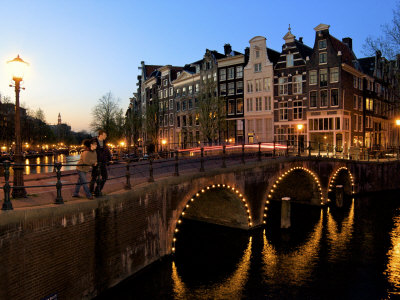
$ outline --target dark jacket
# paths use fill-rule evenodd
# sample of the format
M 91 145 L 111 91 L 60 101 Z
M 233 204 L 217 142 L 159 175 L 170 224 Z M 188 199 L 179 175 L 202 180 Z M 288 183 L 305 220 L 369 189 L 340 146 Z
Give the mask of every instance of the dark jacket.
M 97 155 L 97 161 L 103 163 L 109 163 L 107 162 L 111 161 L 111 153 L 107 145 L 107 141 L 105 140 L 103 140 L 103 147 L 100 147 L 100 144 L 98 139 L 96 137 L 97 145 L 96 151 Z

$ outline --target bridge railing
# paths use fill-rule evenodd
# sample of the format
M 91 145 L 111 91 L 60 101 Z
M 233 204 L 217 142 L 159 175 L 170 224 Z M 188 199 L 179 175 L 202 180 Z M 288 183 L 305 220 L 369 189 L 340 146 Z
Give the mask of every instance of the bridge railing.
M 383 159 L 394 160 L 399 160 L 399 147 L 389 147 L 385 149 L 358 147 L 351 147 L 345 148 L 328 144 L 328 143 L 289 140 L 282 142 L 262 142 L 251 144 L 234 144 L 206 145 L 184 149 L 177 149 L 164 156 L 158 153 L 154 153 L 140 160 L 134 159 L 127 159 L 115 162 L 112 167 L 108 166 L 110 177 L 106 180 L 122 182 L 125 189 L 131 189 L 134 181 L 141 183 L 146 181 L 151 182 L 160 177 L 178 176 L 182 173 L 201 172 L 213 169 L 222 168 L 284 156 L 311 157 L 323 157 L 335 159 L 345 159 L 371 161 L 378 161 Z M 29 166 L 25 164 L 19 164 L 6 161 L 3 162 L 4 184 L 2 188 L 4 193 L 3 210 L 13 209 L 10 195 L 11 189 L 20 189 L 47 188 L 49 192 L 55 188 L 56 192 L 55 204 L 63 204 L 62 188 L 68 186 L 75 186 L 77 183 L 68 183 L 62 182 L 61 177 L 76 176 L 76 172 L 66 171 L 61 171 L 64 166 L 76 168 L 77 164 L 64 164 L 57 162 L 50 164 L 29 164 L 30 167 L 52 167 L 57 180 L 55 184 L 38 184 L 22 186 L 11 186 L 10 181 L 11 169 Z M 98 175 L 95 179 L 96 186 L 100 186 L 101 180 L 100 163 L 92 168 L 98 168 Z M 96 197 L 101 197 L 102 193 L 98 188 L 94 192 Z M 36 181 L 43 179 L 39 177 Z

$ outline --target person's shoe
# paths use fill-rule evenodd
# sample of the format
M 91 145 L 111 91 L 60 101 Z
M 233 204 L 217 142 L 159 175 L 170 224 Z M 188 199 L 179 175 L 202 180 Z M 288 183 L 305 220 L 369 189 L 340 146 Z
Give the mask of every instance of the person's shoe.
M 87 196 L 87 199 L 92 200 L 94 199 L 93 195 L 89 196 Z
M 76 194 L 72 195 L 72 197 L 77 198 L 79 198 L 79 195 L 74 195 Z

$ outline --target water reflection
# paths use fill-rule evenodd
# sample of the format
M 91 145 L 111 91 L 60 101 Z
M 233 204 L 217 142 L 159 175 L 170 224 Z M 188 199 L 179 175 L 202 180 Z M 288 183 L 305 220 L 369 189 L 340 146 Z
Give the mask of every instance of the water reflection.
M 237 265 L 233 274 L 221 282 L 210 285 L 203 285 L 198 288 L 188 289 L 178 273 L 175 262 L 172 262 L 172 273 L 174 297 L 176 299 L 241 299 L 243 291 L 249 275 L 252 241 L 252 237 L 249 237 L 249 241 L 241 259 Z
M 385 274 L 386 274 L 389 282 L 395 289 L 400 289 L 400 214 L 399 216 L 400 211 L 398 208 L 396 211 L 396 215 L 394 218 L 394 227 L 390 233 L 391 242 L 391 246 L 388 252 L 387 251 L 388 261 L 387 266 Z M 391 295 L 392 294 L 400 295 L 400 292 L 394 293 L 392 291 Z
M 34 158 L 26 159 L 24 161 L 25 166 L 24 170 L 24 174 L 28 175 L 31 174 L 37 174 L 53 172 L 55 167 L 52 165 L 56 162 L 62 162 L 63 166 L 60 171 L 73 170 L 77 167 L 75 166 L 70 166 L 77 163 L 80 157 L 80 154 L 74 153 L 67 156 L 63 154 L 58 155 L 54 156 L 46 156 Z M 31 166 L 34 165 L 38 165 L 40 164 L 44 166 Z M 12 168 L 10 168 L 11 174 L 13 174 Z
M 263 236 L 263 241 L 264 239 L 262 254 L 264 278 L 264 281 L 271 286 L 284 286 L 291 285 L 300 286 L 307 281 L 312 280 L 312 273 L 318 262 L 318 256 L 322 234 L 323 224 L 323 212 L 321 209 L 320 217 L 312 232 L 305 243 L 294 251 L 290 253 L 286 253 L 283 251 L 278 251 L 270 243 L 267 238 L 264 229 Z
M 328 208 L 327 215 L 327 239 L 330 247 L 329 258 L 332 261 L 341 258 L 346 258 L 347 248 L 353 233 L 354 217 L 354 198 L 353 200 L 348 215 L 343 221 L 341 227 L 341 231 L 339 234 L 338 228 L 338 224 L 334 219 L 329 209 Z

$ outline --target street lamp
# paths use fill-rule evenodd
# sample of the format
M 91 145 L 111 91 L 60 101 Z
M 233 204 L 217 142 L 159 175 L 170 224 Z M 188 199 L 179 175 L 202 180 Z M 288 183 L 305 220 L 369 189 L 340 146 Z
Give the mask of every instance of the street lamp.
M 23 79 L 24 74 L 26 69 L 29 64 L 21 59 L 19 55 L 12 60 L 7 62 L 10 67 L 12 74 L 12 79 L 15 84 L 14 86 L 10 85 L 10 87 L 15 87 L 16 100 L 15 107 L 15 144 L 14 163 L 15 161 L 14 170 L 14 178 L 12 196 L 13 198 L 17 198 L 26 197 L 26 191 L 24 187 L 23 172 L 23 167 L 22 165 L 23 161 L 21 139 L 20 117 L 19 94 L 21 88 L 20 84 Z
M 298 156 L 300 156 L 300 149 L 299 138 L 300 132 L 303 128 L 303 124 L 298 124 L 297 127 L 297 140 L 298 152 Z
M 164 147 L 167 143 L 166 139 L 162 139 L 161 144 L 162 144 L 161 149 L 161 153 L 163 150 L 163 145 Z

